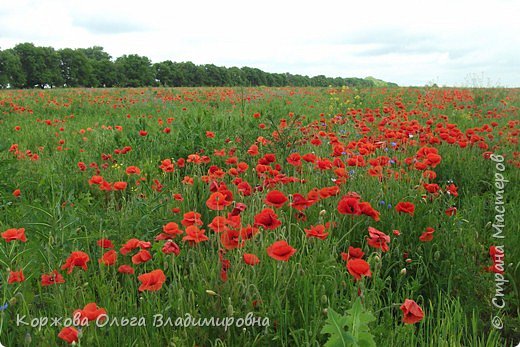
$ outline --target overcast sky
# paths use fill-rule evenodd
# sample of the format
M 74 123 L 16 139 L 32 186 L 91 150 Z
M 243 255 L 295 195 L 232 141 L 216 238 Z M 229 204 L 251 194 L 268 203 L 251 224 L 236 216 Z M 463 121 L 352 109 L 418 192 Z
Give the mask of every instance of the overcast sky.
M 333 77 L 362 77 L 371 76 L 403 85 L 422 85 L 433 82 L 442 85 L 520 86 L 520 0 L 472 0 L 347 1 L 299 1 L 269 0 L 249 2 L 217 0 L 172 1 L 56 0 L 0 0 L 0 49 L 6 49 L 22 42 L 32 42 L 37 45 L 57 48 L 101 46 L 115 58 L 124 54 L 146 55 L 154 62 L 166 60 L 179 61 L 191 61 L 197 64 L 211 63 L 221 66 L 245 66 L 256 67 L 268 72 L 289 72 L 312 76 L 322 74 Z

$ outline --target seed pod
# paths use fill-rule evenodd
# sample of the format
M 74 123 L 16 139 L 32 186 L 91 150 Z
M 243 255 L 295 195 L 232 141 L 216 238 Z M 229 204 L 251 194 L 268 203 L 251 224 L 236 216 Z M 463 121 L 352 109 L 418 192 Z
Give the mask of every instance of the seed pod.
M 206 290 L 206 293 L 211 296 L 215 296 L 218 294 L 212 290 Z

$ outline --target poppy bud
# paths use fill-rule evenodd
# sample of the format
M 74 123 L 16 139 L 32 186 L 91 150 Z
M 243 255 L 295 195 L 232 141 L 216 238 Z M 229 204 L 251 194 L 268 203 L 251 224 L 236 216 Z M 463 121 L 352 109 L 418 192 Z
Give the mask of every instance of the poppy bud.
M 30 345 L 32 341 L 32 339 L 31 334 L 28 332 L 27 332 L 24 339 L 25 343 L 25 345 Z
M 322 311 L 323 315 L 326 316 L 328 315 L 328 309 L 326 308 L 325 307 Z
M 440 251 L 436 251 L 434 254 L 434 260 L 436 260 L 436 261 L 440 259 L 441 253 L 440 255 Z
M 404 268 L 400 271 L 400 275 L 404 276 L 404 274 L 405 276 L 407 272 L 406 268 Z
M 219 295 L 217 293 L 212 290 L 206 290 L 206 293 L 211 296 L 214 296 Z
M 233 307 L 230 303 L 227 307 L 227 312 L 228 316 L 233 316 L 234 310 L 233 311 Z
M 326 305 L 328 303 L 328 299 L 327 295 L 322 295 L 321 299 L 321 303 L 324 305 Z
M 320 217 L 324 216 L 327 212 L 326 210 L 321 210 L 319 214 Z

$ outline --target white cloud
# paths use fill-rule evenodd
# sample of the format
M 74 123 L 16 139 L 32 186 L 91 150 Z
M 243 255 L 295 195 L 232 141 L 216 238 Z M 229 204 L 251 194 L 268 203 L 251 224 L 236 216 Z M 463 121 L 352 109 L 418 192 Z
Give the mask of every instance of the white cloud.
M 363 2 L 331 1 L 312 2 L 271 0 L 251 3 L 240 1 L 205 1 L 180 2 L 153 0 L 142 2 L 92 0 L 88 1 L 62 0 L 48 1 L 19 0 L 0 3 L 0 47 L 9 48 L 20 42 L 32 42 L 57 48 L 100 45 L 114 57 L 134 53 L 148 56 L 155 62 L 167 59 L 230 66 L 252 66 L 271 72 L 288 72 L 312 75 L 323 74 L 331 76 L 362 77 L 370 75 L 404 85 L 421 85 L 433 80 L 440 84 L 459 85 L 466 82 L 469 74 L 485 73 L 485 77 L 507 86 L 520 86 L 519 64 L 520 56 L 519 22 L 515 16 L 520 11 L 520 2 L 512 0 L 501 0 L 492 2 L 461 0 L 417 1 L 367 1 Z

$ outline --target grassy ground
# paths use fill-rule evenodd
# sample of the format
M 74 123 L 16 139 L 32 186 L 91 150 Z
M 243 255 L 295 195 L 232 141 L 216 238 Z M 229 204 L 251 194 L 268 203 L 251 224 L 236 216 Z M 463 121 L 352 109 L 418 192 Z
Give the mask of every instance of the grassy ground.
M 66 326 L 74 326 L 73 313 L 93 302 L 108 313 L 108 324 L 75 327 L 83 346 L 243 346 L 304 346 L 362 344 L 362 335 L 379 346 L 512 346 L 519 342 L 519 219 L 519 90 L 495 89 L 299 89 L 292 88 L 200 89 L 151 89 L 0 91 L 0 232 L 24 227 L 26 240 L 0 241 L 0 342 L 7 346 L 51 346 L 67 344 L 58 334 Z M 372 275 L 355 280 L 341 254 L 351 247 L 361 248 Z M 257 224 L 258 232 L 252 238 L 230 237 L 254 222 L 264 208 L 272 208 L 281 224 L 271 230 Z M 340 213 L 341 200 L 355 192 L 379 213 L 379 219 L 368 215 Z M 197 243 L 187 241 L 183 215 L 192 211 L 200 213 L 207 240 Z M 171 238 L 180 247 L 179 255 L 163 253 L 164 240 L 155 240 L 168 222 L 176 222 L 184 233 Z M 139 275 L 161 269 L 166 279 L 158 291 L 140 290 Z M 425 316 L 416 324 L 405 324 L 400 308 L 407 298 L 420 305 Z M 209 225 L 216 216 L 226 217 L 241 202 L 248 207 L 226 226 L 232 231 L 214 232 Z M 135 265 L 136 248 L 124 256 L 119 249 L 132 238 L 139 239 L 152 258 Z M 287 261 L 273 260 L 266 248 L 283 239 L 296 251 Z M 98 261 L 107 250 L 96 244 L 102 237 L 111 240 L 118 259 L 112 266 Z M 369 243 L 369 226 L 389 235 L 388 252 Z M 89 256 L 86 268 L 62 269 L 68 257 L 77 250 Z M 189 318 L 238 320 L 229 326 L 193 326 Z M 211 209 L 206 202 L 218 188 L 230 203 L 222 210 Z M 504 275 L 498 258 L 494 273 L 489 252 L 492 245 L 504 247 Z M 289 199 L 278 209 L 265 200 L 269 191 L 279 191 Z M 57 270 L 66 283 L 43 286 L 42 276 Z M 318 225 L 326 226 L 326 238 L 308 237 L 305 230 Z M 398 202 L 410 202 L 416 207 L 413 215 L 396 211 Z M 313 153 L 317 159 L 290 164 L 286 158 Z M 309 205 L 301 211 L 290 205 L 300 193 Z M 260 262 L 254 266 L 244 263 L 243 254 L 255 254 Z M 428 226 L 435 230 L 431 241 L 419 239 Z M 172 161 L 174 171 L 160 169 L 165 158 Z M 119 273 L 120 265 L 130 265 L 136 274 Z M 241 193 L 239 182 L 249 183 L 251 195 Z M 24 281 L 13 281 L 12 272 L 23 270 Z M 125 190 L 114 190 L 114 182 L 127 182 Z M 503 234 L 495 227 L 504 213 Z M 129 166 L 139 167 L 140 174 L 127 174 Z M 366 166 L 354 166 L 353 158 L 364 159 Z M 423 154 L 437 150 L 441 161 Z M 489 157 L 504 156 L 503 167 Z M 448 192 L 450 183 L 457 187 L 458 196 Z M 105 183 L 95 184 L 92 176 L 101 176 Z M 454 216 L 446 213 L 449 207 L 457 207 Z M 497 174 L 509 181 L 502 187 Z M 437 178 L 426 178 L 431 170 Z

